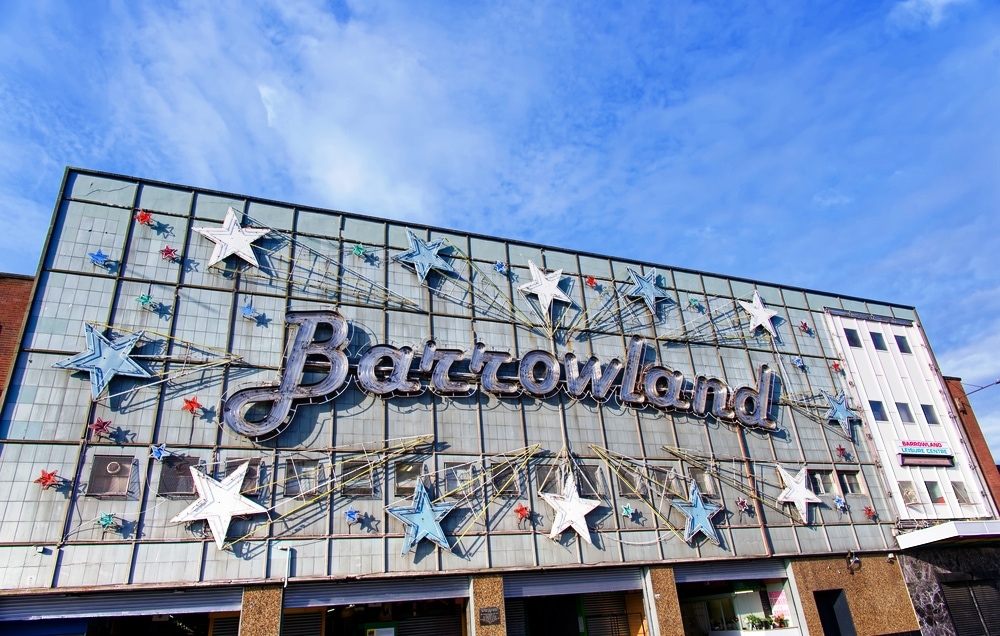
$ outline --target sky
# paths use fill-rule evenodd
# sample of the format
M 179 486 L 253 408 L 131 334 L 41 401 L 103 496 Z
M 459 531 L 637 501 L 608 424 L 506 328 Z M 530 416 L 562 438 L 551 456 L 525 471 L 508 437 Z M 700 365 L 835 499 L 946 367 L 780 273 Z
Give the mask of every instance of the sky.
M 7 3 L 0 19 L 0 271 L 34 274 L 66 165 L 427 224 L 916 306 L 943 373 L 963 378 L 968 391 L 1000 379 L 1000 4 L 989 0 L 764 0 L 577 2 L 380 1 L 33 2 Z M 970 396 L 995 457 L 1000 458 L 1000 385 Z

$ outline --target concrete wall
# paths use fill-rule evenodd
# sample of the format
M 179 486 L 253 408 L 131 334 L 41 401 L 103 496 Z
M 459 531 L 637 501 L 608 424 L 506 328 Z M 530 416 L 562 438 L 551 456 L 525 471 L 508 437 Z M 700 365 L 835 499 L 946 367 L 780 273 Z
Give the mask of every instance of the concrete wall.
M 904 632 L 918 629 L 917 619 L 914 612 L 900 566 L 897 562 L 888 562 L 885 554 L 865 554 L 860 556 L 861 562 L 854 574 L 849 573 L 844 556 L 796 560 L 792 561 L 792 568 L 808 632 L 814 634 L 824 634 L 813 593 L 819 590 L 844 589 L 858 636 L 871 636 Z

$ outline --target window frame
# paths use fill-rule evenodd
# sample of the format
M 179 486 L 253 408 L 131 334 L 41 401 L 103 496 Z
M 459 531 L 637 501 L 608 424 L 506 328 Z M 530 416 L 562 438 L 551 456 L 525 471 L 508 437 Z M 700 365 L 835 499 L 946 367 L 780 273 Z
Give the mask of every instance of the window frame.
M 340 477 L 338 487 L 342 496 L 350 498 L 368 499 L 377 497 L 377 492 L 375 475 L 376 469 L 372 469 L 370 462 L 363 459 L 346 459 L 340 465 Z M 367 479 L 367 487 L 360 482 Z M 354 475 L 348 479 L 347 475 Z
M 305 458 L 286 458 L 282 495 L 287 498 L 303 499 L 319 491 L 323 483 L 323 467 L 319 459 Z M 313 482 L 311 486 L 303 488 L 303 475 L 312 476 Z
M 894 338 L 896 342 L 897 347 L 901 354 L 908 355 L 912 355 L 912 349 L 910 345 L 906 336 L 902 335 L 898 335 L 894 334 Z
M 690 481 L 695 481 L 698 485 L 702 496 L 706 498 L 718 498 L 718 490 L 713 477 L 710 473 L 703 468 L 695 466 L 687 466 L 686 471 L 689 488 Z
M 904 402 L 895 402 L 896 409 L 902 423 L 905 424 L 916 424 L 916 421 L 908 403 Z
M 851 495 L 861 495 L 865 494 L 860 477 L 860 471 L 852 470 L 837 470 L 837 481 L 841 491 L 844 496 Z
M 826 495 L 834 495 L 838 494 L 835 487 L 832 470 L 818 469 L 811 469 L 807 471 L 810 488 L 814 494 L 819 496 Z
M 940 420 L 936 414 L 936 410 L 932 404 L 920 404 L 921 409 L 926 423 L 930 426 L 940 425 Z M 929 413 L 930 417 L 927 417 Z
M 170 454 L 164 457 L 161 463 L 159 479 L 157 486 L 157 496 L 167 499 L 176 499 L 195 498 L 197 494 L 193 476 L 190 471 L 191 467 L 199 468 L 201 462 L 200 458 L 183 455 Z M 170 478 L 177 480 L 171 491 L 165 481 L 169 482 Z M 176 475 L 172 477 L 168 471 L 176 471 Z M 188 489 L 180 489 L 181 485 L 187 485 Z
M 412 460 L 401 460 L 393 463 L 393 492 L 395 497 L 400 498 L 405 498 L 412 497 L 416 491 L 417 484 L 424 474 L 424 462 Z M 405 473 L 411 473 L 415 471 L 416 475 L 415 477 L 405 474 L 401 476 L 401 471 Z
M 869 404 L 872 411 L 873 417 L 877 422 L 889 422 L 889 416 L 887 411 L 883 402 L 879 400 L 869 400 Z
M 856 348 L 863 348 L 863 342 L 860 336 L 860 332 L 856 329 L 844 327 L 844 333 L 849 347 Z
M 961 505 L 977 505 L 970 495 L 966 486 L 965 482 L 961 481 L 951 480 L 951 486 L 957 501 Z
M 916 489 L 914 480 L 897 480 L 897 485 L 899 489 L 901 498 L 903 500 L 904 506 L 914 506 L 921 505 L 919 493 Z M 908 484 L 908 488 L 904 486 Z
M 874 349 L 878 351 L 888 351 L 887 343 L 885 337 L 883 333 L 878 331 L 870 331 L 869 333 Z
M 947 504 L 944 491 L 939 481 L 935 480 L 924 480 L 924 485 L 931 503 L 937 505 Z

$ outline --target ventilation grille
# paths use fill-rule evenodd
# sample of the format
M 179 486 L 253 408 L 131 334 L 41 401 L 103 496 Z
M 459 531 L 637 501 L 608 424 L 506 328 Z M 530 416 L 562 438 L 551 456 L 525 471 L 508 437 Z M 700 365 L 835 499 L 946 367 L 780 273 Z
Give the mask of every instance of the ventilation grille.
M 115 456 L 99 455 L 94 458 L 87 490 L 87 496 L 99 498 L 124 498 L 128 496 L 134 457 L 130 456 Z

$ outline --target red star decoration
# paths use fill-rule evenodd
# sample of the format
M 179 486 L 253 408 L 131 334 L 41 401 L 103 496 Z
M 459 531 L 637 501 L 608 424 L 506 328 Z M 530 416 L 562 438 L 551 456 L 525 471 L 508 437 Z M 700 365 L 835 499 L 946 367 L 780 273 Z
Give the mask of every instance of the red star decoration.
M 842 445 L 838 445 L 835 449 L 839 457 L 843 457 L 842 458 L 846 456 L 846 450 Z
M 870 520 L 874 520 L 877 516 L 877 512 L 870 506 L 865 506 L 863 510 L 866 517 L 870 519 Z
M 152 225 L 152 215 L 145 211 L 140 209 L 134 216 L 135 220 L 142 225 Z
M 173 248 L 166 244 L 159 252 L 164 260 L 175 260 L 178 255 L 177 249 Z
M 192 398 L 183 398 L 184 404 L 181 409 L 183 411 L 188 411 L 194 413 L 202 408 L 202 406 L 199 402 L 196 396 Z
M 530 520 L 531 516 L 530 510 L 521 503 L 520 503 L 515 507 L 514 511 L 518 518 L 518 521 Z
M 592 288 L 596 288 L 597 286 L 597 282 L 595 277 L 593 276 L 586 276 L 585 281 L 588 287 Z
M 799 325 L 799 327 L 800 331 L 804 333 L 808 333 L 809 329 L 809 325 L 806 321 L 802 321 Z
M 832 370 L 837 373 L 841 372 L 842 368 L 840 364 L 841 363 L 834 361 L 831 365 Z
M 94 423 L 88 426 L 89 429 L 93 431 L 95 435 L 108 435 L 110 432 L 111 420 L 104 420 L 98 417 Z
M 43 469 L 41 471 L 41 476 L 33 482 L 36 483 L 41 484 L 43 490 L 55 486 L 59 483 L 59 479 L 57 475 L 57 469 L 50 472 Z

